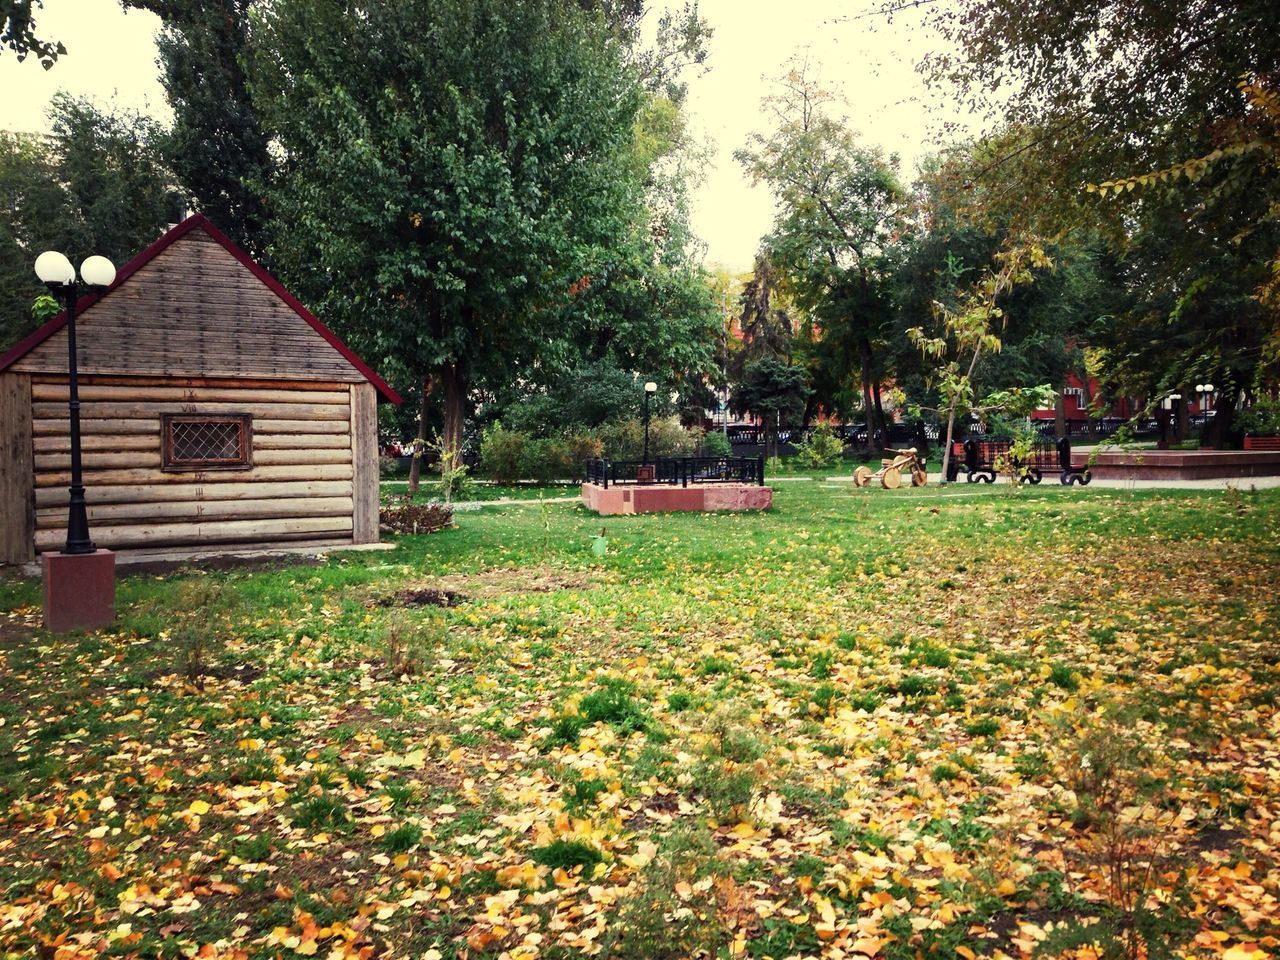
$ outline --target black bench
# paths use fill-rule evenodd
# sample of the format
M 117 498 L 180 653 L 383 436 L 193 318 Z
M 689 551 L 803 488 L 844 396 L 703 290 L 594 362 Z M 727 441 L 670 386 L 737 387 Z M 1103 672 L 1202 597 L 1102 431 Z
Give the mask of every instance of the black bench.
M 1070 439 L 1064 438 L 1057 441 L 1034 441 L 1028 458 L 1014 463 L 1022 483 L 1039 484 L 1047 473 L 1058 472 L 1061 485 L 1087 485 L 1091 479 L 1088 467 L 1077 467 L 1072 464 Z M 1012 441 L 1007 438 L 970 438 L 962 442 L 954 442 L 947 475 L 948 482 L 955 482 L 961 470 L 965 471 L 967 482 L 993 483 L 997 474 L 996 461 L 1008 459 Z

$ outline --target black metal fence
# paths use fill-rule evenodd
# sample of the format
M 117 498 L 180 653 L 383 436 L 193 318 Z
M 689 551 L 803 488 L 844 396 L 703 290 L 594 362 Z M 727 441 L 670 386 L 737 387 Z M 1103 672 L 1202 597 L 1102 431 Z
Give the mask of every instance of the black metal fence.
M 937 424 L 890 423 L 887 428 L 888 436 L 886 443 L 895 444 L 918 442 L 921 434 L 929 441 L 936 442 L 940 436 Z M 751 446 L 765 444 L 768 427 L 753 425 L 730 425 L 722 429 L 730 444 Z M 866 445 L 870 438 L 865 424 L 832 425 L 833 434 L 847 445 Z M 795 445 L 806 441 L 812 436 L 816 426 L 802 427 L 782 427 L 777 432 L 778 443 Z M 710 432 L 720 432 L 714 429 Z
M 613 461 L 602 458 L 586 460 L 586 481 L 605 487 L 627 484 L 667 484 L 687 487 L 692 484 L 725 483 L 764 484 L 764 457 L 733 457 L 716 457 L 656 458 L 650 461 Z

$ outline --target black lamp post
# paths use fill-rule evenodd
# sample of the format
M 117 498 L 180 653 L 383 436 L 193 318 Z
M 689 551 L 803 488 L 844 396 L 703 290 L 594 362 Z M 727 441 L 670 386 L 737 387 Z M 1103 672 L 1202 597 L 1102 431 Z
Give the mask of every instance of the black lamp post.
M 1195 386 L 1199 401 L 1200 413 L 1207 427 L 1207 421 L 1209 405 L 1212 400 L 1215 387 L 1212 383 L 1202 383 Z
M 644 384 L 644 440 L 643 463 L 648 464 L 650 456 L 649 451 L 650 404 L 650 398 L 652 394 L 656 393 L 657 385 L 654 381 L 649 381 Z
M 89 533 L 82 473 L 75 311 L 78 296 L 83 292 L 71 263 L 64 255 L 55 251 L 47 251 L 39 256 L 35 263 L 35 270 L 40 280 L 45 283 L 54 297 L 62 299 L 67 313 L 71 474 L 70 497 L 67 535 L 64 554 L 88 554 L 96 552 Z M 109 260 L 101 256 L 91 256 L 82 263 L 80 273 L 85 288 L 98 289 L 107 287 L 114 281 L 116 270 Z

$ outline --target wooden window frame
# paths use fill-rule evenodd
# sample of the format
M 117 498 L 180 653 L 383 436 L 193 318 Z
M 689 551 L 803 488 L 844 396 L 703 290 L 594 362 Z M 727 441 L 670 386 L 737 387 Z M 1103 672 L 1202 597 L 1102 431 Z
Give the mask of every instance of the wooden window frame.
M 161 432 L 162 472 L 201 472 L 219 470 L 244 470 L 252 468 L 252 416 L 248 414 L 181 414 L 161 414 Z M 198 461 L 180 460 L 174 457 L 172 426 L 181 423 L 237 423 L 240 429 L 240 456 L 231 460 L 202 460 Z

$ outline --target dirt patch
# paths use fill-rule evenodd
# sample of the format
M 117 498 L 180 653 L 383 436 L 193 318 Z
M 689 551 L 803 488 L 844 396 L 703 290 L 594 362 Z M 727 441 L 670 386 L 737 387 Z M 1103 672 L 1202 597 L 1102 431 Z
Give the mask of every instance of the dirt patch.
M 569 572 L 540 568 L 493 570 L 475 574 L 457 574 L 443 576 L 408 584 L 392 595 L 379 595 L 366 601 L 367 607 L 424 606 L 453 607 L 469 601 L 491 599 L 514 595 L 537 593 L 550 593 L 565 590 L 587 590 L 596 587 L 596 582 L 589 577 Z
M 382 602 L 382 606 L 430 606 L 453 607 L 463 602 L 467 599 L 466 595 L 458 591 L 431 587 L 418 588 L 402 590 Z
M 1230 850 L 1236 848 L 1245 838 L 1245 834 L 1237 830 L 1214 826 L 1210 826 L 1199 832 L 1190 845 L 1191 849 L 1202 852 Z
M 28 616 L 16 613 L 11 613 L 0 619 L 0 650 L 25 648 L 31 645 L 40 627 L 40 619 L 38 615 Z
M 266 557 L 251 557 L 228 555 L 194 559 L 157 560 L 135 563 L 120 563 L 121 573 L 130 576 L 167 576 L 172 573 L 195 572 L 220 572 L 235 571 L 256 573 L 277 571 L 303 566 L 318 566 L 323 561 L 315 554 L 325 552 L 322 547 L 312 552 L 273 555 Z

